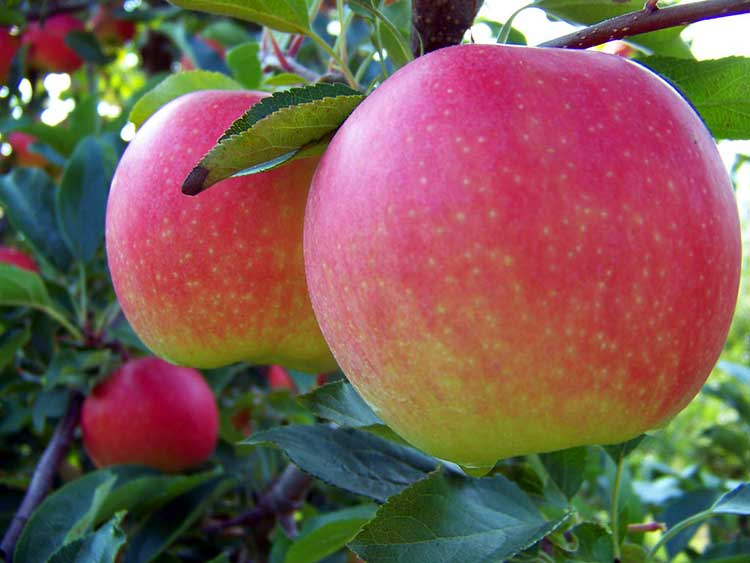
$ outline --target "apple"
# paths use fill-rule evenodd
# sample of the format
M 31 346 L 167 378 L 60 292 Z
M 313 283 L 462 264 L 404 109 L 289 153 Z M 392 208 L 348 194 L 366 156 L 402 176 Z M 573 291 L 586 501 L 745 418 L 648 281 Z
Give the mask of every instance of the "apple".
M 71 73 L 78 69 L 83 62 L 76 52 L 66 44 L 65 39 L 70 32 L 84 30 L 83 22 L 69 14 L 56 14 L 41 22 L 30 22 L 22 36 L 22 44 L 28 45 L 27 62 L 32 68 L 46 72 Z
M 47 159 L 42 155 L 31 150 L 30 145 L 36 142 L 37 138 L 32 135 L 18 131 L 13 131 L 7 134 L 7 141 L 13 149 L 13 158 L 16 166 L 33 167 L 37 167 L 44 168 L 48 163 Z
M 282 168 L 223 181 L 196 197 L 181 194 L 182 181 L 232 122 L 267 94 L 248 91 L 198 91 L 180 97 L 160 109 L 141 127 L 120 161 L 111 185 L 106 216 L 106 245 L 111 276 L 123 311 L 138 335 L 154 353 L 174 363 L 209 368 L 244 361 L 260 365 L 278 364 L 299 371 L 314 372 L 334 369 L 335 363 L 318 327 L 307 294 L 302 252 L 303 215 L 309 186 L 318 158 L 299 159 Z
M 146 357 L 127 362 L 111 376 L 96 387 L 84 401 L 81 417 L 84 446 L 97 467 L 128 463 L 143 464 L 170 472 L 179 471 L 200 464 L 210 457 L 216 444 L 218 435 L 218 413 L 213 393 L 201 374 L 195 369 L 175 366 L 157 358 Z
M 25 270 L 37 273 L 39 272 L 38 266 L 33 258 L 21 250 L 12 247 L 4 246 L 0 246 L 0 263 L 9 264 Z
M 107 45 L 120 45 L 133 39 L 135 32 L 135 25 L 133 21 L 115 17 L 112 12 L 111 8 L 100 4 L 96 9 L 91 21 L 91 25 L 94 35 L 103 43 Z
M 292 391 L 296 391 L 296 386 L 287 372 L 283 367 L 277 365 L 273 365 L 268 367 L 267 378 L 270 389 L 287 389 Z
M 710 134 L 687 102 L 668 84 L 643 67 L 621 57 L 595 52 L 465 44 L 444 49 L 416 59 L 389 78 L 352 113 L 329 145 L 316 172 L 309 195 L 304 232 L 305 265 L 312 303 L 322 331 L 342 369 L 377 414 L 406 440 L 432 454 L 479 471 L 506 457 L 583 445 L 621 442 L 667 422 L 699 391 L 722 349 L 736 302 L 740 267 L 740 235 L 737 209 L 729 179 Z
M 11 66 L 14 58 L 19 46 L 19 38 L 10 34 L 9 29 L 0 27 L 0 84 L 5 85 L 8 79 Z

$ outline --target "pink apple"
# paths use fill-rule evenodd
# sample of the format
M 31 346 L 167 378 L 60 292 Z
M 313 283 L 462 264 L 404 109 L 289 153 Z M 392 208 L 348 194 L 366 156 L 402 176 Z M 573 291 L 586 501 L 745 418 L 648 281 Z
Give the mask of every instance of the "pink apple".
M 91 22 L 93 32 L 102 43 L 109 45 L 120 45 L 133 39 L 135 32 L 135 25 L 133 21 L 115 17 L 112 12 L 111 8 L 100 4 L 96 9 Z
M 191 368 L 178 367 L 156 358 L 141 358 L 126 363 L 105 381 L 97 386 L 84 402 L 81 421 L 85 448 L 98 467 L 126 463 L 143 464 L 167 471 L 178 471 L 203 463 L 213 452 L 218 437 L 218 412 L 211 389 L 198 371 Z
M 740 236 L 737 210 L 730 182 L 709 132 L 685 100 L 657 75 L 623 58 L 600 53 L 503 46 L 467 45 L 438 50 L 405 66 L 385 82 L 355 110 L 335 136 L 318 167 L 309 196 L 305 226 L 305 263 L 312 303 L 326 339 L 344 372 L 384 421 L 413 444 L 433 454 L 468 466 L 487 467 L 500 458 L 579 445 L 620 442 L 667 422 L 699 391 L 722 349 L 735 306 L 740 268 Z
M 267 377 L 268 383 L 271 389 L 286 389 L 294 391 L 296 387 L 290 376 L 283 367 L 277 365 L 273 365 L 268 368 Z
M 27 62 L 31 67 L 45 72 L 72 73 L 80 67 L 83 62 L 76 52 L 66 44 L 65 39 L 70 32 L 77 31 L 83 31 L 84 27 L 80 20 L 69 14 L 56 14 L 41 22 L 30 22 L 22 37 L 22 44 L 28 45 Z
M 0 246 L 0 263 L 10 264 L 31 272 L 38 272 L 39 270 L 38 266 L 33 258 L 26 253 L 13 247 Z
M 302 235 L 305 201 L 317 159 L 299 159 L 284 167 L 259 174 L 225 180 L 196 197 L 181 194 L 182 181 L 232 122 L 266 94 L 246 91 L 201 91 L 185 95 L 163 107 L 144 124 L 124 154 L 112 182 L 106 217 L 106 244 L 112 280 L 123 311 L 139 336 L 155 353 L 175 363 L 197 367 L 216 367 L 240 361 L 263 365 L 277 364 L 303 371 L 315 372 L 333 369 L 335 363 L 317 325 L 307 293 L 302 256 Z
M 43 167 L 47 166 L 48 162 L 46 158 L 40 154 L 32 151 L 30 145 L 38 140 L 32 135 L 18 131 L 13 131 L 7 134 L 7 141 L 11 146 L 13 150 L 13 160 L 16 166 L 25 167 Z

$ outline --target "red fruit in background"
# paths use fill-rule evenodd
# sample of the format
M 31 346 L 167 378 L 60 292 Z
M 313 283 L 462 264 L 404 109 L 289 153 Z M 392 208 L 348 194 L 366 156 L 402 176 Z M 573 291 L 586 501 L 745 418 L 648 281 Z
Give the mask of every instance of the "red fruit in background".
M 72 73 L 82 65 L 83 61 L 65 42 L 66 35 L 73 31 L 84 31 L 83 22 L 68 14 L 58 14 L 50 17 L 43 22 L 31 22 L 27 27 L 22 36 L 22 45 L 28 45 L 27 62 L 30 67 L 47 72 L 63 72 Z
M 39 272 L 38 266 L 32 257 L 22 251 L 12 247 L 0 246 L 0 263 L 7 263 L 32 272 Z
M 710 133 L 688 103 L 662 79 L 624 58 L 588 51 L 466 44 L 438 50 L 404 66 L 359 105 L 335 135 L 316 170 L 305 216 L 305 263 L 311 299 L 323 333 L 343 371 L 380 417 L 408 441 L 438 457 L 483 469 L 504 457 L 584 445 L 621 442 L 668 421 L 699 391 L 721 351 L 735 309 L 740 269 L 740 233 L 737 208 L 729 178 Z
M 12 157 L 13 161 L 16 166 L 35 167 L 44 167 L 49 163 L 42 155 L 31 150 L 30 145 L 38 140 L 32 135 L 18 131 L 13 131 L 7 134 L 7 141 L 13 149 Z
M 6 28 L 0 28 L 0 85 L 6 84 L 11 65 L 20 44 L 19 38 L 11 35 Z
M 288 389 L 294 391 L 296 387 L 293 381 L 287 372 L 283 367 L 277 365 L 273 365 L 268 368 L 267 377 L 270 389 Z
M 115 17 L 109 7 L 101 5 L 97 7 L 91 22 L 93 32 L 101 43 L 112 45 L 119 45 L 128 41 L 132 40 L 135 34 L 135 22 Z
M 84 402 L 81 418 L 84 446 L 97 467 L 129 463 L 143 464 L 166 471 L 178 471 L 200 464 L 210 457 L 216 444 L 218 435 L 218 413 L 213 393 L 201 374 L 195 369 L 175 366 L 157 358 L 148 357 L 129 361 L 102 383 L 96 386 Z
M 225 49 L 218 41 L 209 38 L 197 37 L 196 40 L 205 45 L 219 56 L 223 58 L 225 53 Z M 187 54 L 183 54 L 180 60 L 181 69 L 184 71 L 195 70 L 196 66 L 194 62 Z
M 224 180 L 195 198 L 181 194 L 181 184 L 191 170 L 233 122 L 267 94 L 247 91 L 198 91 L 180 97 L 160 109 L 144 123 L 124 153 L 114 176 L 107 206 L 106 243 L 109 266 L 117 296 L 132 327 L 154 353 L 178 364 L 209 368 L 244 361 L 258 365 L 277 365 L 312 373 L 334 369 L 336 365 L 318 327 L 308 298 L 302 255 L 302 229 L 307 192 L 318 159 L 308 157 L 267 172 Z
M 246 437 L 252 435 L 252 410 L 248 407 L 243 407 L 231 416 L 231 420 L 232 427 Z

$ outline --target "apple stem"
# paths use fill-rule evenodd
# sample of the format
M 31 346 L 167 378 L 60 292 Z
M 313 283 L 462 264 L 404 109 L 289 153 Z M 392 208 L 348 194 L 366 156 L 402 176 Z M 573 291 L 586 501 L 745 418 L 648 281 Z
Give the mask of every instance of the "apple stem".
M 616 562 L 621 560 L 621 554 L 619 532 L 619 497 L 621 481 L 624 465 L 624 456 L 620 456 L 616 466 L 615 476 L 613 486 L 611 512 L 611 521 L 613 549 Z
M 649 3 L 641 10 L 615 17 L 558 38 L 539 44 L 538 47 L 550 47 L 576 49 L 584 49 L 611 41 L 653 31 L 690 24 L 699 21 L 741 14 L 750 12 L 750 0 L 707 0 L 699 2 L 675 5 L 663 8 L 657 8 L 654 1 L 653 8 Z
M 294 465 L 290 463 L 268 489 L 262 494 L 255 507 L 233 518 L 204 529 L 205 533 L 215 533 L 236 526 L 256 527 L 263 522 L 272 519 L 278 520 L 288 533 L 296 534 L 296 526 L 291 527 L 290 522 L 294 521 L 288 517 L 297 509 L 312 485 L 312 477 L 302 472 Z
M 8 527 L 0 545 L 0 554 L 4 555 L 6 562 L 11 563 L 17 541 L 26 523 L 37 506 L 43 501 L 52 485 L 52 481 L 58 466 L 68 451 L 75 430 L 78 424 L 84 395 L 76 391 L 70 397 L 66 411 L 58 423 L 51 439 L 44 451 L 35 469 L 21 504 Z
M 413 53 L 417 56 L 445 47 L 459 44 L 462 40 L 465 33 L 472 25 L 483 2 L 479 0 L 412 0 L 412 19 L 414 30 L 411 47 Z

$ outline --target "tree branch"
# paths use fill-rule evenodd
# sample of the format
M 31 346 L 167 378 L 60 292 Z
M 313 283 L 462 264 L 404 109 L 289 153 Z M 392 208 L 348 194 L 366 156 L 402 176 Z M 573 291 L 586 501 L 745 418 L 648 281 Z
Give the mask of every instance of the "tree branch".
M 52 481 L 59 465 L 69 448 L 75 429 L 78 425 L 83 398 L 82 394 L 75 392 L 70 399 L 65 413 L 58 423 L 51 439 L 40 458 L 22 502 L 7 530 L 0 546 L 0 554 L 3 554 L 7 563 L 11 563 L 16 543 L 27 521 L 37 506 L 43 501 L 52 485 Z
M 689 24 L 699 21 L 746 13 L 750 13 L 750 0 L 706 0 L 690 4 L 684 4 L 658 9 L 645 9 L 609 19 L 567 35 L 542 43 L 538 47 L 549 47 L 583 49 L 601 44 L 612 40 L 621 39 L 648 32 Z
M 482 4 L 482 0 L 412 0 L 412 21 L 414 28 L 412 39 L 412 51 L 416 56 L 436 50 L 440 48 L 459 44 L 465 33 L 471 26 Z
M 293 464 L 288 464 L 278 478 L 261 497 L 255 507 L 239 516 L 204 529 L 205 533 L 215 533 L 230 527 L 239 526 L 255 527 L 267 520 L 277 519 L 286 527 L 289 521 L 286 517 L 296 510 L 307 494 L 313 481 L 311 477 L 301 471 Z

